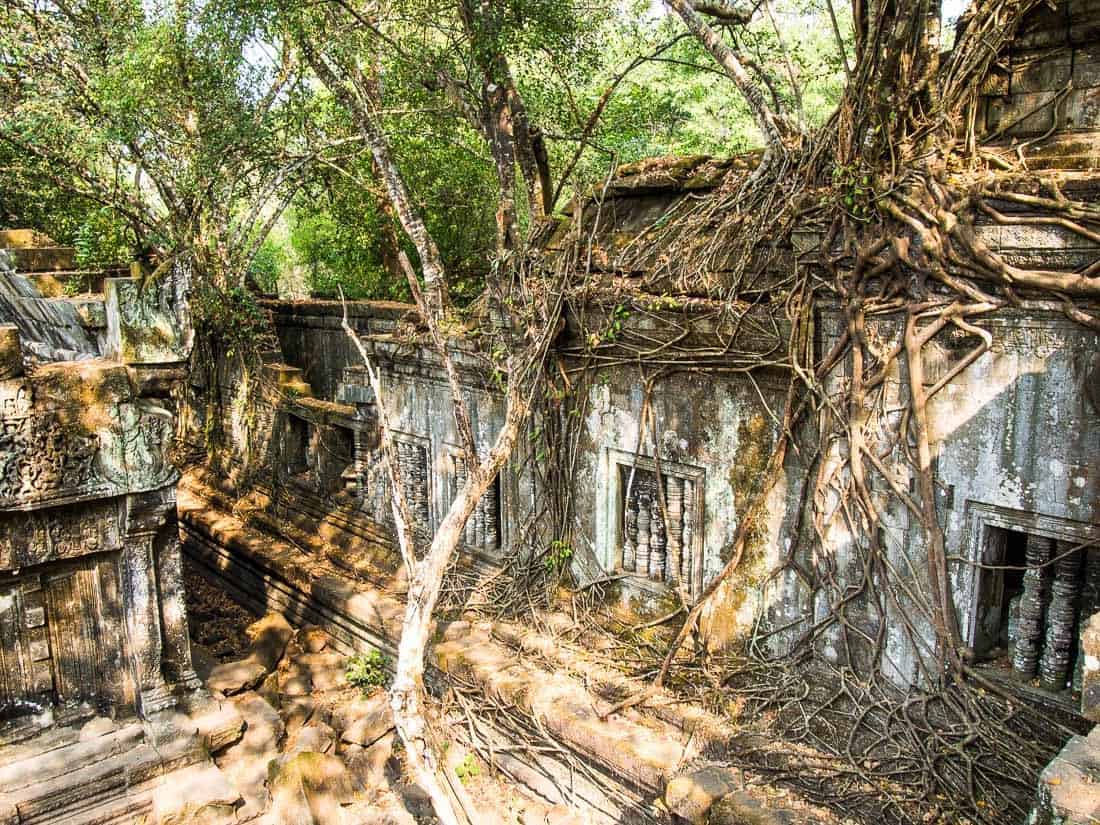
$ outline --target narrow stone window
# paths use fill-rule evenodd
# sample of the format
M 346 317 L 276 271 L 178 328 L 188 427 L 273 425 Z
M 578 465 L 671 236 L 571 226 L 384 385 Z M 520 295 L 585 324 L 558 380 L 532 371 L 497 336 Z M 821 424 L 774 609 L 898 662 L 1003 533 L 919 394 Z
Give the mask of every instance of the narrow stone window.
M 430 533 L 429 484 L 428 452 L 425 446 L 408 441 L 396 440 L 395 444 L 405 498 L 413 523 L 414 530 L 423 533 Z
M 701 551 L 697 548 L 696 533 L 699 526 L 697 479 L 666 471 L 659 475 L 655 470 L 639 466 L 618 464 L 621 515 L 619 545 L 619 561 L 622 570 L 663 582 L 684 584 L 695 598 L 701 590 L 703 572 Z
M 1078 637 L 1082 623 L 1100 608 L 1100 549 L 1081 548 L 1079 542 L 1057 540 L 1047 536 L 994 527 L 987 527 L 984 562 L 992 568 L 978 605 L 977 654 L 995 660 L 1002 654 L 1016 676 L 1025 680 L 1037 679 L 1040 686 L 1047 691 L 1060 692 L 1079 681 L 1083 660 L 1079 653 Z
M 498 552 L 501 542 L 501 509 L 500 478 L 499 473 L 481 499 L 466 524 L 464 542 L 467 547 L 487 552 Z M 458 491 L 466 482 L 467 472 L 465 459 L 458 454 L 452 454 L 452 481 L 451 500 L 453 501 Z

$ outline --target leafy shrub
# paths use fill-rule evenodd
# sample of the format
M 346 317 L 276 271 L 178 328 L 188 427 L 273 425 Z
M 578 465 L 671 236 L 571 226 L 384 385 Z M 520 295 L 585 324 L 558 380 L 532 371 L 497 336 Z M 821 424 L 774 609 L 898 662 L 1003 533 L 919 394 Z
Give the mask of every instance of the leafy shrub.
M 365 692 L 369 692 L 376 688 L 386 686 L 389 680 L 388 666 L 389 662 L 388 657 L 379 650 L 375 649 L 363 654 L 358 654 L 349 658 L 346 673 L 349 682 Z

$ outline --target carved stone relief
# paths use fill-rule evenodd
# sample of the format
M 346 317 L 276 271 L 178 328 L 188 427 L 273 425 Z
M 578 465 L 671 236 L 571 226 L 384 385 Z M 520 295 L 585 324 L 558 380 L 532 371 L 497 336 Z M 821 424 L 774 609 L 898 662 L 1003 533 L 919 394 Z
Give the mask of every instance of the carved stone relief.
M 0 388 L 0 508 L 31 508 L 153 489 L 173 482 L 177 474 L 165 457 L 174 433 L 174 420 L 168 411 L 141 400 L 46 409 L 33 406 L 33 385 L 6 381 Z
M 54 508 L 26 513 L 0 514 L 0 570 L 26 568 L 49 561 L 74 558 L 83 555 L 120 549 L 122 545 L 118 500 L 108 500 L 74 508 Z

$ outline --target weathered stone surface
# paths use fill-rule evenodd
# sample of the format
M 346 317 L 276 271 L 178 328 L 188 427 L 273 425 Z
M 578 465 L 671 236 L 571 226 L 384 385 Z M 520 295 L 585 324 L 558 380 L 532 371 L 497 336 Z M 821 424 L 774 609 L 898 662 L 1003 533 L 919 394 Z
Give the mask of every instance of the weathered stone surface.
M 328 634 L 321 628 L 315 625 L 308 625 L 299 629 L 296 638 L 303 651 L 310 653 L 319 653 L 327 647 L 329 640 Z
M 721 798 L 738 790 L 735 775 L 731 769 L 709 766 L 674 778 L 669 782 L 664 794 L 665 804 L 671 812 L 694 825 L 703 825 L 707 820 L 707 814 L 711 807 Z
M 285 722 L 288 734 L 292 734 L 299 728 L 308 722 L 318 711 L 318 703 L 312 696 L 282 696 L 281 714 Z
M 10 253 L 0 256 L 0 478 L 0 663 L 0 713 L 5 741 L 14 732 L 21 743 L 0 749 L 0 793 L 9 792 L 22 822 L 114 822 L 146 820 L 153 804 L 149 793 L 157 776 L 204 760 L 194 723 L 174 710 L 197 699 L 199 682 L 191 669 L 175 512 L 175 483 L 179 475 L 169 456 L 175 433 L 174 402 L 182 372 L 153 390 L 105 352 L 99 332 L 106 322 L 100 298 L 50 298 L 41 290 L 69 276 L 26 278 L 9 269 Z M 9 233 L 5 240 L 20 247 L 15 264 L 34 269 L 71 269 L 73 249 L 43 247 L 33 233 Z M 53 736 L 81 719 L 89 706 L 104 714 L 65 735 Z M 160 359 L 157 368 L 184 361 L 182 356 Z M 81 274 L 82 289 L 98 283 L 93 275 Z
M 207 677 L 206 683 L 209 688 L 228 696 L 257 688 L 269 674 L 275 671 L 294 632 L 283 616 L 272 613 L 255 622 L 246 631 L 251 640 L 250 654 L 247 658 L 214 666 Z
M 225 750 L 214 761 L 245 800 L 247 810 L 257 813 L 265 808 L 269 800 L 267 788 L 267 763 L 279 755 L 279 744 L 285 732 L 285 727 L 277 712 L 261 697 L 254 693 L 246 693 L 234 698 L 233 702 L 245 721 L 246 727 L 241 740 Z
M 23 354 L 18 327 L 12 324 L 0 324 L 0 380 L 6 380 L 22 376 L 24 371 Z
M 234 704 L 228 701 L 211 701 L 200 710 L 191 715 L 203 745 L 209 753 L 216 754 L 240 740 L 245 728 L 245 720 Z
M 279 689 L 282 694 L 288 697 L 301 697 L 311 695 L 313 688 L 309 669 L 296 664 L 292 663 L 284 670 L 279 672 Z
M 804 817 L 796 818 L 792 812 L 767 807 L 744 791 L 737 791 L 722 798 L 713 805 L 704 821 L 709 825 L 810 825 L 814 821 Z
M 271 820 L 278 825 L 350 825 L 343 816 L 342 805 L 352 801 L 357 790 L 354 778 L 340 759 L 331 755 L 307 752 L 297 754 L 281 764 L 273 765 L 271 780 L 272 805 Z
M 1084 661 L 1082 673 L 1081 714 L 1092 722 L 1100 722 L 1100 612 L 1090 617 L 1081 634 L 1081 650 L 1084 655 Z
M 273 672 L 267 675 L 267 676 L 256 690 L 259 694 L 275 708 L 281 710 L 284 697 L 280 691 L 280 676 L 279 672 Z
M 360 698 L 334 709 L 333 725 L 339 731 L 343 741 L 367 747 L 377 741 L 393 728 L 394 723 L 388 695 L 385 691 L 379 690 L 365 698 Z
M 286 753 L 293 754 L 304 752 L 329 753 L 334 750 L 338 735 L 330 726 L 319 720 L 312 720 L 287 737 Z
M 347 765 L 357 779 L 368 791 L 386 784 L 386 765 L 392 755 L 396 735 L 391 731 L 380 738 L 367 748 L 356 747 L 360 749 L 354 753 L 346 756 Z
M 104 735 L 112 733 L 117 730 L 117 726 L 114 721 L 106 717 L 98 716 L 90 720 L 82 726 L 79 737 L 80 741 L 85 741 L 97 738 Z
M 217 667 L 219 663 L 212 653 L 208 649 L 202 645 L 192 642 L 191 645 L 191 658 L 193 667 L 200 680 L 206 682 L 213 670 Z
M 1038 803 L 1035 813 L 1029 821 L 1038 825 L 1096 825 L 1100 820 L 1100 727 L 1096 727 L 1088 736 L 1074 736 L 1043 771 L 1038 782 Z
M 396 794 L 389 790 L 382 790 L 372 796 L 369 802 L 358 802 L 346 808 L 346 816 L 357 825 L 416 825 L 417 821 L 404 806 Z
M 337 653 L 316 652 L 318 653 L 305 653 L 295 656 L 292 660 L 294 666 L 307 673 L 314 690 L 325 691 L 341 689 L 348 685 L 347 674 L 347 658 Z
M 185 360 L 189 349 L 187 336 L 179 323 L 179 297 L 176 293 L 174 276 L 146 284 L 134 278 L 109 278 L 104 282 L 107 328 L 107 351 L 111 357 L 128 364 L 153 363 L 170 363 Z
M 294 630 L 283 616 L 277 613 L 269 613 L 249 627 L 246 632 L 251 641 L 251 657 L 258 662 L 269 672 L 276 669 L 286 650 L 287 645 L 294 636 Z
M 208 763 L 173 772 L 162 782 L 153 795 L 154 814 L 157 825 L 220 825 L 236 822 L 236 806 L 242 798 L 225 777 L 214 765 Z
M 207 678 L 206 684 L 209 689 L 217 691 L 227 696 L 238 694 L 256 688 L 268 674 L 268 670 L 258 661 L 249 658 L 215 666 Z

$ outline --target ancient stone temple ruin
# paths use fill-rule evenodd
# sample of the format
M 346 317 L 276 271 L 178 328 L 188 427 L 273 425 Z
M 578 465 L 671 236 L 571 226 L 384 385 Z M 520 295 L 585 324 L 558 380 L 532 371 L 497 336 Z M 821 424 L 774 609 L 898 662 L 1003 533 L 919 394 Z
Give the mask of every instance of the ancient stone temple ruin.
M 556 413 L 543 411 L 466 526 L 462 567 L 470 581 L 490 581 L 553 537 L 541 533 L 555 509 L 545 464 L 558 461 L 568 495 L 569 565 L 581 588 L 613 580 L 615 599 L 643 627 L 672 608 L 676 589 L 695 599 L 726 564 L 741 515 L 777 440 L 786 379 L 796 367 L 782 356 L 791 327 L 767 303 L 768 279 L 754 285 L 759 294 L 733 321 L 700 289 L 662 279 L 656 217 L 713 194 L 728 176 L 748 173 L 745 159 L 688 158 L 629 166 L 564 219 L 544 250 L 550 260 L 564 256 L 577 234 L 591 241 L 588 270 L 567 299 L 566 326 L 555 346 L 555 364 L 570 392 Z M 181 486 L 181 523 L 188 553 L 209 576 L 247 603 L 323 625 L 344 643 L 394 649 L 401 611 L 389 494 L 381 460 L 374 398 L 358 350 L 343 329 L 344 316 L 381 375 L 414 526 L 428 535 L 438 527 L 465 475 L 447 379 L 410 306 L 389 303 L 269 300 L 281 351 L 269 353 L 255 419 L 244 423 L 230 401 L 241 387 L 240 375 L 222 374 L 215 395 L 226 400 L 199 411 L 201 429 L 229 434 L 217 466 L 188 475 Z M 967 655 L 982 679 L 1057 718 L 1100 720 L 1095 632 L 1085 630 L 1100 606 L 1100 486 L 1100 336 L 1066 318 L 1057 305 L 1022 304 L 982 318 L 988 346 L 960 327 L 924 363 L 934 450 L 937 505 L 951 557 L 949 582 Z M 861 595 L 861 540 L 836 514 L 812 525 L 807 502 L 827 512 L 807 464 L 793 460 L 767 507 L 766 525 L 754 535 L 738 571 L 702 619 L 700 642 L 716 652 L 751 638 L 773 656 L 810 637 L 820 658 L 858 673 L 876 668 L 901 689 L 921 684 L 920 663 L 935 647 L 932 629 L 909 616 L 912 594 L 897 591 L 883 611 Z M 1055 175 L 1065 197 L 1094 202 L 1100 192 L 1097 15 L 1094 6 L 1067 5 L 1036 11 L 991 77 L 981 108 L 989 154 L 1026 152 L 1029 168 Z M 982 243 L 1020 265 L 1060 272 L 1096 267 L 1097 239 L 1034 221 L 1026 203 L 1005 197 L 975 224 Z M 1039 816 L 1086 822 L 1100 742 L 1077 736 L 1043 777 Z M 879 538 L 891 563 L 922 578 L 927 539 L 902 501 L 917 480 L 884 474 L 873 481 L 885 511 Z M 491 639 L 511 639 L 519 649 L 544 649 L 544 642 L 495 626 L 489 634 L 452 628 L 432 660 L 440 671 L 498 689 Z M 487 449 L 503 421 L 503 400 L 471 343 L 457 332 L 453 346 L 479 449 Z M 602 766 L 649 794 L 663 785 L 638 767 L 647 761 L 637 750 L 599 740 L 574 714 L 555 706 L 565 717 L 557 736 L 576 751 L 599 752 Z M 776 280 L 793 264 L 815 266 L 821 237 L 799 232 L 775 262 Z M 845 334 L 838 305 L 815 317 L 814 352 L 827 354 Z M 884 347 L 899 346 L 905 322 L 902 312 L 873 320 L 869 334 Z M 903 410 L 910 393 L 905 374 L 885 375 L 885 406 Z M 568 455 L 547 455 L 541 433 L 570 426 L 575 437 Z M 814 632 L 836 602 L 846 602 L 856 635 L 839 626 Z M 537 703 L 518 688 L 506 696 L 538 717 Z M 1045 60 L 1051 45 L 1066 43 L 1069 57 Z M 843 445 L 821 444 L 829 467 Z M 860 639 L 882 638 L 878 649 Z
M 181 284 L 144 284 L 123 272 L 79 272 L 73 266 L 71 249 L 57 248 L 30 232 L 0 232 L 0 573 L 0 822 L 133 822 L 149 813 L 163 775 L 205 760 L 194 725 L 182 712 L 199 711 L 209 700 L 191 664 L 175 507 L 178 472 L 172 461 L 178 396 L 187 350 Z M 78 282 L 95 290 L 66 296 L 59 285 Z M 195 774 L 176 774 L 176 781 L 188 782 Z
M 296 759 L 312 753 L 375 779 L 395 757 L 383 698 L 348 697 L 347 654 L 396 651 L 409 583 L 398 550 L 379 414 L 384 402 L 415 536 L 429 541 L 468 477 L 447 374 L 411 304 L 359 301 L 261 299 L 274 335 L 254 361 L 228 359 L 188 372 L 187 268 L 179 263 L 160 281 L 142 272 L 77 272 L 68 251 L 30 232 L 0 234 L 0 658 L 0 823 L 187 821 L 156 789 L 185 781 L 213 823 L 283 815 Z M 717 256 L 697 283 L 669 277 L 662 216 L 721 195 L 723 183 L 751 173 L 755 158 L 688 157 L 635 163 L 577 202 L 543 236 L 539 259 L 570 270 L 562 328 L 552 347 L 553 389 L 468 521 L 429 648 L 428 688 L 453 713 L 455 744 L 490 754 L 507 781 L 530 790 L 549 808 L 594 823 L 840 822 L 810 790 L 770 781 L 804 745 L 770 740 L 739 717 L 741 705 L 692 702 L 668 687 L 629 704 L 649 683 L 618 661 L 628 655 L 608 628 L 656 650 L 654 631 L 686 611 L 729 565 L 753 493 L 779 443 L 788 379 L 806 366 L 788 357 L 792 325 L 773 299 L 793 268 L 824 272 L 821 232 L 796 230 L 762 277 L 725 302 L 712 296 L 737 267 Z M 854 528 L 830 484 L 851 444 L 806 423 L 734 570 L 702 616 L 691 645 L 720 657 L 747 650 L 770 662 L 797 651 L 858 705 L 875 688 L 910 700 L 926 687 L 939 644 L 924 603 L 930 545 L 911 500 L 919 479 L 890 460 L 914 446 L 889 442 L 915 392 L 927 395 L 938 515 L 965 668 L 1007 711 L 1027 707 L 1059 739 L 1027 800 L 1036 824 L 1097 822 L 1100 795 L 1100 679 L 1100 332 L 1069 319 L 1061 303 L 1023 299 L 942 333 L 922 357 L 923 382 L 896 363 L 880 378 L 882 402 L 856 411 L 873 420 L 871 496 L 882 517 L 871 537 Z M 987 157 L 1022 158 L 1069 199 L 1096 203 L 1100 190 L 1100 10 L 1095 2 L 1068 1 L 1034 10 L 987 80 L 977 116 Z M 992 196 L 973 227 L 981 243 L 1014 264 L 1056 273 L 1096 271 L 1098 237 L 1041 221 L 1011 175 L 992 172 Z M 480 303 L 448 339 L 478 450 L 488 451 L 505 418 L 500 382 L 478 348 L 478 326 L 499 323 L 491 303 Z M 278 645 L 259 642 L 219 662 L 188 632 L 183 564 L 208 588 L 263 619 Z M 816 361 L 844 347 L 844 307 L 817 304 L 807 347 Z M 901 307 L 870 319 L 865 334 L 882 351 L 901 350 L 908 320 Z M 516 570 L 542 575 L 544 602 L 508 587 Z M 872 540 L 898 577 L 888 581 L 864 566 Z M 809 756 L 836 783 L 848 781 L 835 752 Z M 854 370 L 846 364 L 829 379 L 838 399 Z M 362 354 L 381 375 L 382 402 L 373 391 Z M 204 455 L 179 472 L 180 452 Z M 935 760 L 958 745 L 945 734 Z M 584 237 L 584 267 L 570 254 Z M 844 622 L 826 621 L 842 603 Z M 777 698 L 768 713 L 791 711 Z

